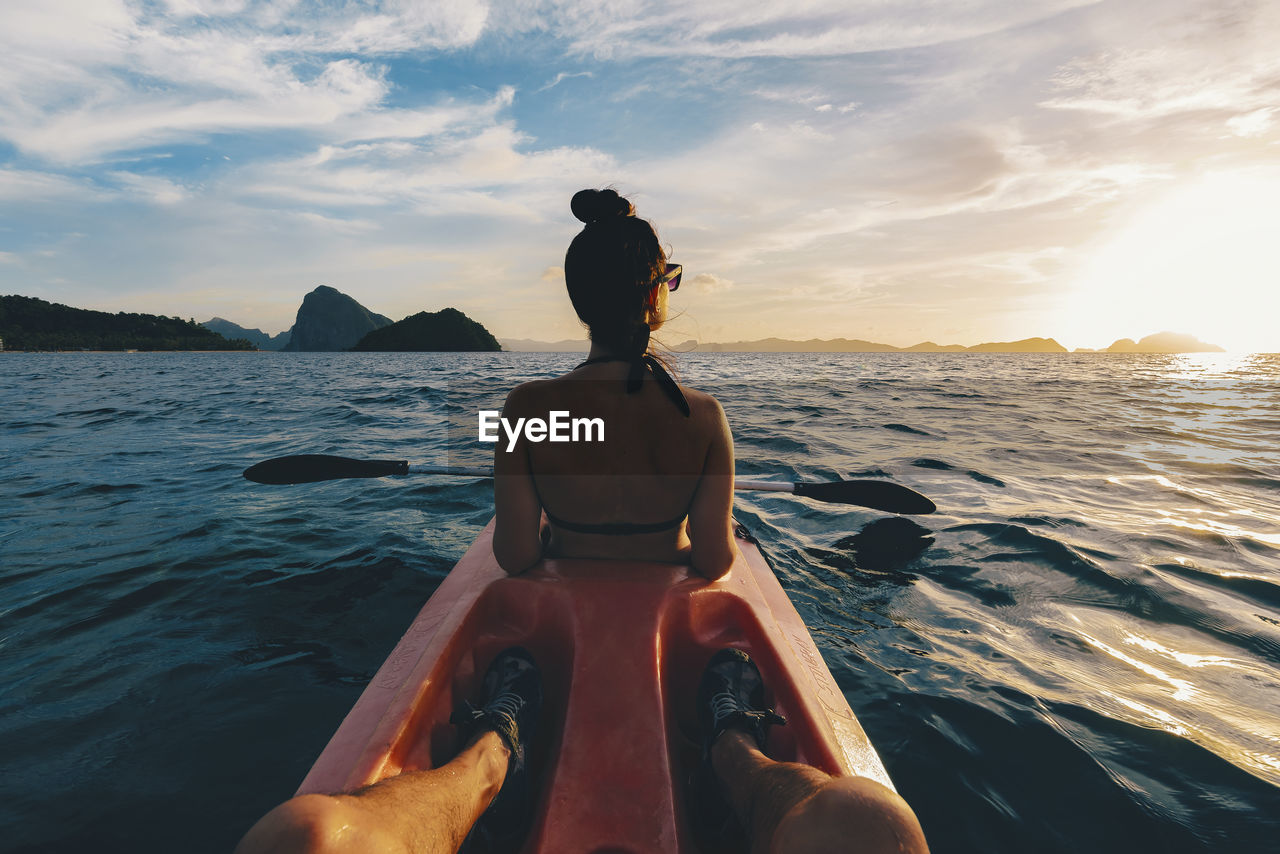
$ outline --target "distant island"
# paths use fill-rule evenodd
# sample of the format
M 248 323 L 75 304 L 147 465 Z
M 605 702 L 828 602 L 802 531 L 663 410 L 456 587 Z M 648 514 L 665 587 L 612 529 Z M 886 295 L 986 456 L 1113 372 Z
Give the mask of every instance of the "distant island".
M 33 351 L 74 350 L 114 350 L 165 351 L 200 350 L 236 351 L 253 350 L 255 345 L 242 338 L 231 340 L 191 320 L 140 313 L 113 313 L 75 308 L 30 297 L 12 295 L 0 297 L 0 337 L 6 350 Z
M 545 342 L 528 339 L 495 339 L 484 326 L 454 308 L 420 312 L 397 322 L 369 310 L 350 296 L 323 284 L 304 296 L 292 328 L 275 336 L 216 317 L 202 324 L 157 315 L 101 312 L 74 308 L 24 296 L 0 296 L 0 350 L 275 350 L 316 352 L 359 351 L 459 351 L 586 352 L 590 345 L 585 339 Z M 928 342 L 903 347 L 847 338 L 795 340 L 776 338 L 721 343 L 685 341 L 671 347 L 676 352 L 1031 353 L 1068 353 L 1067 349 L 1052 338 L 1031 337 L 1015 341 L 983 343 L 969 346 Z M 1164 331 L 1138 339 L 1121 338 L 1103 350 L 1076 349 L 1074 353 L 1177 353 L 1224 352 L 1223 348 L 1186 334 Z
M 289 331 L 289 340 L 281 349 L 286 351 L 305 352 L 341 351 L 352 349 L 368 332 L 393 324 L 391 319 L 371 311 L 349 296 L 329 286 L 319 286 L 306 295 L 297 313 L 295 323 Z
M 1203 342 L 1190 335 L 1165 331 L 1144 337 L 1136 342 L 1128 338 L 1120 339 L 1104 350 L 1091 350 L 1079 347 L 1073 352 L 1082 353 L 1096 352 L 1111 353 L 1181 353 L 1204 352 L 1225 352 L 1221 347 Z
M 1016 353 L 1067 353 L 1067 349 L 1053 339 L 1039 338 L 1030 338 L 1012 342 L 984 343 L 968 347 L 960 345 L 939 345 L 932 342 L 926 342 L 903 348 L 856 339 L 807 340 L 803 341 L 769 338 L 764 340 L 699 344 L 698 350 L 710 352 L 993 352 Z
M 819 339 L 797 340 L 774 338 L 723 343 L 686 341 L 671 348 L 677 352 L 844 352 L 867 353 L 877 352 L 898 353 L 1069 353 L 1067 349 L 1052 338 L 1033 337 L 1016 341 L 985 343 L 969 346 L 955 344 L 941 345 L 929 341 L 906 347 L 899 347 L 857 339 Z M 1160 353 L 1225 352 L 1221 347 L 1200 341 L 1192 336 L 1173 332 L 1160 332 L 1143 338 L 1136 342 L 1127 338 L 1118 340 L 1105 350 L 1078 349 L 1074 353 Z M 544 342 L 526 339 L 502 339 L 503 348 L 518 352 L 583 352 L 589 348 L 588 342 L 568 340 L 553 342 Z
M 221 318 L 214 318 L 203 325 L 226 334 L 234 334 L 252 341 L 258 348 L 296 352 L 375 351 L 494 351 L 502 349 L 496 339 L 480 324 L 453 307 L 434 312 L 421 312 L 396 322 L 371 311 L 351 297 L 331 287 L 322 285 L 307 294 L 298 310 L 294 325 L 287 331 L 271 336 L 259 329 L 249 329 Z
M 243 339 L 248 341 L 259 350 L 281 350 L 288 344 L 291 333 L 287 330 L 272 336 L 258 328 L 246 328 L 222 318 L 215 317 L 210 320 L 202 322 L 201 325 L 229 339 Z
M 352 349 L 358 351 L 404 352 L 409 351 L 498 351 L 502 349 L 498 341 L 480 324 L 454 308 L 446 308 L 436 312 L 422 312 L 365 334 Z
M 0 350 L 25 351 L 137 350 L 142 351 L 224 350 L 349 351 L 498 351 L 501 344 L 481 325 L 453 307 L 436 312 L 422 312 L 395 323 L 330 286 L 319 286 L 305 296 L 292 328 L 275 336 L 216 317 L 203 323 L 149 314 L 85 310 L 18 295 L 0 297 Z M 373 335 L 386 329 L 386 335 Z

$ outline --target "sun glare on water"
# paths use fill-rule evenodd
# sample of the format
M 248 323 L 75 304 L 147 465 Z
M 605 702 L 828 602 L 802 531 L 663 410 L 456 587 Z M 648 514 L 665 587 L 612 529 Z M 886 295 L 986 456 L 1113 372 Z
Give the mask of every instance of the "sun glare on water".
M 1187 333 L 1233 352 L 1280 352 L 1280 169 L 1272 167 L 1207 175 L 1174 189 L 1108 238 L 1081 271 L 1068 308 L 1064 338 L 1101 349 L 1122 336 L 1136 338 L 1163 330 Z

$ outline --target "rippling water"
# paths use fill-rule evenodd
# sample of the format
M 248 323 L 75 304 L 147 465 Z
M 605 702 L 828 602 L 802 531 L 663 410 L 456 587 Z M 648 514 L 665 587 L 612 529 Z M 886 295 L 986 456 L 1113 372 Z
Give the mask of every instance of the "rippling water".
M 939 514 L 913 520 L 775 495 L 738 493 L 738 514 L 760 537 L 834 673 L 938 852 L 1275 850 L 1280 817 L 1280 356 L 1004 356 L 929 354 L 700 354 L 680 359 L 683 379 L 720 397 L 735 431 L 739 474 L 818 479 L 867 474 L 899 480 L 936 500 Z M 488 482 L 434 477 L 267 488 L 243 481 L 240 470 L 263 457 L 310 452 L 445 462 L 447 420 L 459 407 L 459 388 L 498 402 L 512 383 L 569 369 L 577 357 L 558 354 L 5 354 L 0 359 L 1 487 L 5 509 L 0 525 L 0 847 L 15 851 L 226 851 L 257 817 L 290 793 L 420 606 L 492 513 Z

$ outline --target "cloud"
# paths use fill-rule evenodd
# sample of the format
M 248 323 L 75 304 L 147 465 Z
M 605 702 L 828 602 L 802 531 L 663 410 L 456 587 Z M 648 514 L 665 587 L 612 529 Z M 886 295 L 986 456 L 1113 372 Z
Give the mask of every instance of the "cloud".
M 714 304 L 722 340 L 770 335 L 872 337 L 899 343 L 946 337 L 960 315 L 1000 324 L 1069 279 L 1095 237 L 1198 169 L 1274 156 L 1278 130 L 1280 6 L 1258 2 L 1134 4 L 975 2 L 801 0 L 794 4 L 517 0 L 510 3 L 261 0 L 14 0 L 0 9 L 0 138 L 17 148 L 0 171 L 0 199 L 22 258 L 81 286 L 141 294 L 236 292 L 241 301 L 273 291 L 286 309 L 319 280 L 368 293 L 378 311 L 408 313 L 437 298 L 493 313 L 500 334 L 563 337 L 578 329 L 555 278 L 574 227 L 567 198 L 583 186 L 615 185 L 630 193 L 692 275 L 690 313 Z M 73 229 L 88 235 L 46 263 L 34 251 Z M 972 341 L 1004 334 L 974 329 Z
M 544 270 L 539 278 L 544 282 L 560 284 L 564 284 L 564 268 L 559 266 L 549 266 Z
M 349 234 L 361 234 L 378 230 L 380 226 L 377 222 L 366 219 L 344 219 L 327 216 L 309 211 L 302 211 L 295 215 L 301 219 L 310 226 L 327 231 Z
M 0 168 L 0 201 L 15 200 L 31 203 L 54 199 L 66 199 L 89 200 L 100 198 L 100 194 L 91 182 L 38 171 Z
M 3 8 L 0 48 L 0 135 L 29 155 L 60 163 L 91 162 L 152 146 L 206 140 L 213 134 L 265 130 L 337 130 L 340 139 L 422 135 L 449 121 L 446 109 L 388 108 L 386 70 L 375 58 L 413 51 L 452 50 L 473 44 L 484 28 L 488 10 L 480 3 L 397 0 L 353 4 L 172 1 L 162 6 L 128 6 L 115 0 L 12 0 Z M 353 52 L 361 58 L 333 56 Z
M 833 56 L 922 47 L 978 37 L 1050 17 L 1065 10 L 1089 4 L 1093 0 L 1046 0 L 1032 5 L 1004 0 L 975 0 L 966 3 L 940 4 L 926 0 L 851 4 L 843 0 L 811 0 L 787 4 L 733 0 L 704 0 L 695 4 L 673 0 L 636 6 L 559 0 L 555 2 L 520 4 L 510 9 L 496 10 L 492 24 L 496 29 L 517 32 L 545 30 L 569 41 L 573 53 L 601 58 L 674 57 L 700 56 L 727 59 L 775 57 Z
M 360 206 L 413 209 L 419 212 L 493 216 L 533 221 L 544 220 L 549 210 L 562 208 L 571 186 L 594 180 L 604 183 L 616 164 L 612 157 L 588 148 L 569 147 L 537 149 L 529 147 L 530 138 L 516 130 L 509 121 L 408 143 L 330 145 L 309 156 L 251 166 L 244 171 L 245 194 L 264 200 L 291 200 L 311 205 Z
M 1252 138 L 1263 137 L 1275 124 L 1275 115 L 1280 108 L 1272 107 L 1265 107 L 1251 113 L 1235 116 L 1227 120 L 1226 125 L 1232 134 L 1239 137 Z
M 708 294 L 726 291 L 733 287 L 733 281 L 710 273 L 701 273 L 691 278 L 690 283 L 697 292 Z
M 1111 47 L 1068 61 L 1057 70 L 1051 81 L 1058 94 L 1041 102 L 1046 108 L 1096 113 L 1116 121 L 1133 122 L 1198 112 L 1221 114 L 1220 122 L 1243 121 L 1274 105 L 1280 94 L 1280 54 L 1274 50 L 1276 33 L 1280 31 L 1280 6 L 1266 1 L 1240 0 L 1207 6 L 1179 4 L 1150 19 L 1147 10 L 1131 10 L 1121 26 L 1139 35 L 1122 47 Z
M 125 189 L 129 194 L 155 204 L 164 205 L 173 205 L 185 200 L 189 196 L 186 188 L 168 179 L 158 176 L 150 176 L 121 171 L 114 171 L 107 174 Z
M 562 82 L 567 79 L 582 77 L 589 78 L 593 77 L 594 73 L 590 71 L 574 72 L 562 72 L 556 74 L 553 79 L 535 91 L 540 92 L 546 91 L 558 85 Z
M 104 94 L 81 106 L 51 111 L 22 123 L 7 115 L 0 126 L 15 145 L 30 154 L 60 162 L 95 161 L 115 153 L 160 145 L 205 139 L 211 134 L 258 130 L 323 128 L 376 106 L 386 92 L 386 84 L 374 69 L 348 59 L 327 64 L 318 76 L 305 81 L 294 78 L 282 81 L 272 91 L 247 97 L 210 96 L 198 99 L 166 94 L 139 97 Z

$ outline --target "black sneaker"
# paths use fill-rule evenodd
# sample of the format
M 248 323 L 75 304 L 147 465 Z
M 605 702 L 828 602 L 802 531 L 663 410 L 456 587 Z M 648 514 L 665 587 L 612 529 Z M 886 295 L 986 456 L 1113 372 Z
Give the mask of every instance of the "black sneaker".
M 705 669 L 697 694 L 697 708 L 702 740 L 702 759 L 692 776 L 690 794 L 696 837 L 722 845 L 745 846 L 745 834 L 724 794 L 714 770 L 711 757 L 712 746 L 726 730 L 737 729 L 752 735 L 760 749 L 764 749 L 768 727 L 775 724 L 785 724 L 785 718 L 764 707 L 764 684 L 757 667 L 745 652 L 730 647 L 716 652 Z
M 775 724 L 785 724 L 785 719 L 772 709 L 764 708 L 764 684 L 758 669 L 747 653 L 735 648 L 727 648 L 715 653 L 705 670 L 698 690 L 697 701 L 700 727 L 703 737 L 703 753 L 708 762 L 713 744 L 728 729 L 737 729 L 752 735 L 760 749 L 764 749 L 768 727 Z
M 527 834 L 532 818 L 532 799 L 526 763 L 526 749 L 536 729 L 543 699 L 540 673 L 527 650 L 514 646 L 499 654 L 491 664 L 483 680 L 479 707 L 466 700 L 449 721 L 459 727 L 460 743 L 464 746 L 478 733 L 491 729 L 505 742 L 510 752 L 509 764 L 501 789 L 467 837 L 482 836 L 489 851 L 514 850 Z

